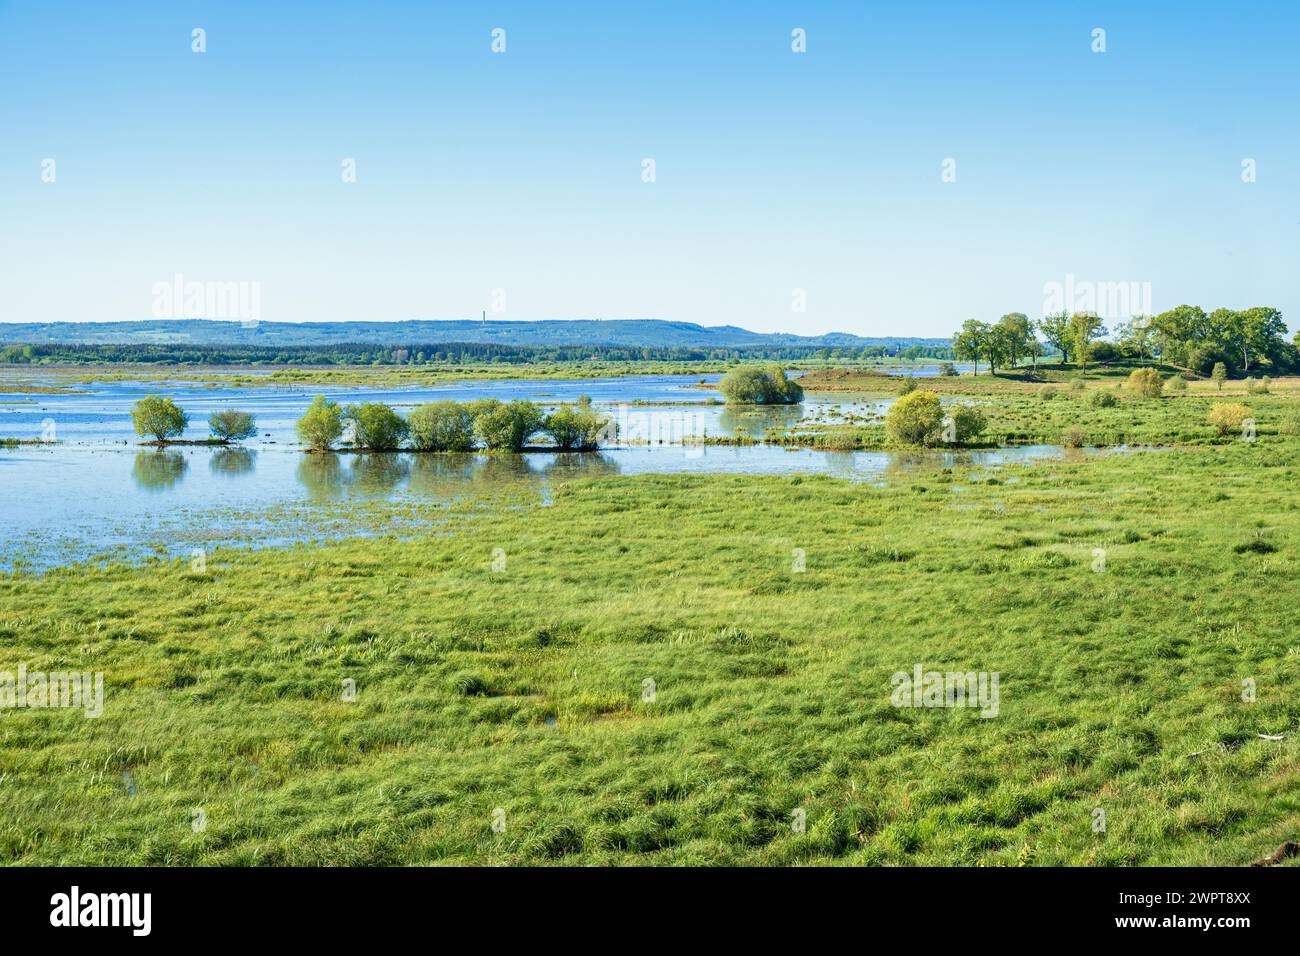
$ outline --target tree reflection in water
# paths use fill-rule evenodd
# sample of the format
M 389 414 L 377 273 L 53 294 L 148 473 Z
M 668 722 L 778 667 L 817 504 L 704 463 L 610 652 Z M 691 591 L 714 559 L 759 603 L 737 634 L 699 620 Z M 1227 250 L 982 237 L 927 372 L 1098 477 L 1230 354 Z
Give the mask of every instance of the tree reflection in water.
M 884 473 L 887 479 L 898 479 L 918 476 L 927 472 L 932 473 L 948 467 L 966 467 L 975 463 L 971 453 L 966 451 L 940 450 L 909 451 L 887 452 Z
M 607 455 L 596 452 L 559 453 L 549 457 L 543 471 L 550 478 L 584 478 L 620 474 L 620 467 L 614 459 Z
M 137 453 L 133 466 L 132 475 L 137 486 L 148 491 L 159 491 L 171 488 L 181 481 L 188 468 L 188 462 L 182 453 L 173 449 L 159 449 L 153 450 L 142 450 Z
M 409 475 L 411 468 L 409 457 L 403 454 L 389 453 L 368 453 L 354 456 L 350 468 L 350 479 L 352 487 L 358 492 L 367 496 L 383 496 L 389 494 Z
M 345 491 L 348 481 L 340 460 L 340 455 L 332 453 L 303 454 L 296 470 L 296 477 L 306 490 L 312 500 L 328 500 L 340 498 Z
M 250 449 L 239 447 L 223 447 L 214 451 L 209 458 L 209 469 L 212 474 L 233 477 L 250 473 L 255 469 L 256 452 Z
M 412 458 L 408 488 L 414 493 L 424 497 L 443 498 L 461 494 L 470 483 L 479 466 L 479 457 L 472 453 L 438 453 L 434 454 L 415 454 Z

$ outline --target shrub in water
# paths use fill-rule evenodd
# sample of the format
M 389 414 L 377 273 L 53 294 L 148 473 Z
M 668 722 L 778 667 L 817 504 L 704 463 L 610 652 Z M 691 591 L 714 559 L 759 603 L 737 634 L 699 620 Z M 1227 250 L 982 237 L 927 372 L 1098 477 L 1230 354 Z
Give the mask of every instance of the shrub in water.
M 530 401 L 516 400 L 506 403 L 491 399 L 473 403 L 471 407 L 477 432 L 489 449 L 500 450 L 520 451 L 532 436 L 543 428 L 545 417 L 540 407 Z
M 787 378 L 783 370 L 778 367 L 765 368 L 751 365 L 739 367 L 726 373 L 718 385 L 728 403 L 733 404 L 794 404 L 803 400 L 803 388 Z
M 257 432 L 254 418 L 251 414 L 231 409 L 211 412 L 208 420 L 211 433 L 215 436 L 225 441 L 237 441 L 251 437 Z
M 372 402 L 348 407 L 343 412 L 343 419 L 353 425 L 355 447 L 379 451 L 396 450 L 409 433 L 409 424 L 387 404 Z
M 617 425 L 606 416 L 597 413 L 586 407 L 576 408 L 560 408 L 545 418 L 544 427 L 562 451 L 587 451 L 594 450 L 598 447 L 600 439 L 605 436 L 610 428 L 617 434 Z
M 171 399 L 156 395 L 150 395 L 136 402 L 130 413 L 136 433 L 141 436 L 152 435 L 158 442 L 181 435 L 188 424 L 188 417 Z
M 1086 435 L 1082 428 L 1076 426 L 1072 426 L 1063 433 L 1062 440 L 1062 444 L 1068 448 L 1080 448 L 1084 446 L 1086 441 Z
M 441 401 L 421 405 L 413 408 L 408 418 L 412 447 L 422 451 L 466 452 L 474 448 L 474 420 L 469 408 L 454 401 Z
M 312 449 L 319 451 L 329 450 L 333 443 L 341 436 L 343 429 L 343 419 L 342 412 L 338 403 L 328 399 L 323 395 L 317 395 L 295 426 L 300 439 Z
M 927 391 L 913 391 L 894 402 L 886 415 L 886 430 L 891 439 L 900 443 L 914 445 L 933 445 L 939 440 L 942 423 L 942 409 L 938 395 Z
M 1220 403 L 1213 406 L 1207 416 L 1207 422 L 1217 430 L 1219 436 L 1224 436 L 1241 430 L 1245 421 L 1251 417 L 1251 410 L 1245 405 L 1234 403 Z

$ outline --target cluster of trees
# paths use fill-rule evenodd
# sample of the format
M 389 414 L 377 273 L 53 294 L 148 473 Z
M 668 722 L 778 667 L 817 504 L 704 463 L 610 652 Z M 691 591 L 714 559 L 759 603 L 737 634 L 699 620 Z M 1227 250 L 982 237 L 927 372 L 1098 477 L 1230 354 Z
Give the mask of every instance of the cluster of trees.
M 1287 330 L 1280 311 L 1271 307 L 1254 307 L 1240 311 L 1222 308 L 1207 314 L 1200 306 L 1181 305 L 1156 316 L 1138 316 L 1116 327 L 1115 347 L 1123 353 L 1140 359 L 1147 356 L 1158 357 L 1165 363 L 1189 369 L 1202 374 L 1210 373 L 1217 363 L 1222 363 L 1230 374 L 1246 374 L 1263 366 L 1278 371 L 1300 370 L 1300 358 L 1295 341 L 1288 343 L 1283 338 Z
M 956 358 L 974 362 L 976 375 L 982 359 L 993 373 L 999 367 L 1015 367 L 1028 359 L 1036 366 L 1038 359 L 1048 351 L 1037 338 L 1036 331 L 1043 331 L 1045 339 L 1059 351 L 1063 351 L 1057 340 L 1061 336 L 1049 335 L 1045 327 L 1050 322 L 1055 332 L 1055 316 L 1050 316 L 1035 325 L 1025 314 L 1016 312 L 1004 315 L 997 323 L 987 323 L 968 319 L 953 337 L 953 351 Z
M 131 415 L 135 432 L 142 437 L 151 436 L 157 441 L 162 442 L 179 437 L 189 425 L 189 417 L 172 399 L 157 395 L 150 395 L 136 402 L 131 411 Z M 225 443 L 240 441 L 256 434 L 255 418 L 250 414 L 233 408 L 211 412 L 208 421 L 212 438 Z
M 1109 333 L 1099 316 L 1087 312 L 1050 314 L 1035 322 L 1022 313 L 1009 313 L 993 324 L 969 319 L 953 337 L 953 350 L 957 358 L 976 363 L 976 374 L 981 360 L 994 372 L 999 368 L 1013 368 L 1030 359 L 1036 367 L 1038 358 L 1049 352 L 1059 353 L 1062 361 L 1082 367 L 1090 360 L 1105 362 L 1155 359 L 1202 374 L 1208 374 L 1220 364 L 1228 374 L 1247 374 L 1254 368 L 1266 366 L 1276 371 L 1300 371 L 1300 332 L 1290 344 L 1283 337 L 1287 331 L 1280 312 L 1273 307 L 1256 307 L 1239 311 L 1222 308 L 1208 314 L 1198 306 L 1182 305 L 1155 316 L 1135 316 L 1116 325 L 1111 341 L 1099 341 Z
M 582 396 L 577 407 L 561 407 L 547 416 L 538 404 L 523 400 L 504 402 L 490 398 L 467 403 L 443 401 L 416 406 L 405 419 L 388 405 L 376 402 L 345 406 L 318 394 L 296 425 L 299 438 L 314 451 L 329 451 L 351 425 L 353 447 L 374 451 L 399 451 L 408 439 L 412 450 L 462 452 L 473 450 L 479 441 L 489 450 L 520 451 L 536 434 L 547 432 L 561 451 L 594 451 L 602 440 L 617 435 L 617 424 L 592 409 L 588 397 Z
M 796 382 L 788 379 L 783 369 L 777 366 L 763 367 L 750 365 L 734 369 L 726 373 L 720 381 L 719 388 L 728 404 L 797 404 L 803 400 L 803 388 Z

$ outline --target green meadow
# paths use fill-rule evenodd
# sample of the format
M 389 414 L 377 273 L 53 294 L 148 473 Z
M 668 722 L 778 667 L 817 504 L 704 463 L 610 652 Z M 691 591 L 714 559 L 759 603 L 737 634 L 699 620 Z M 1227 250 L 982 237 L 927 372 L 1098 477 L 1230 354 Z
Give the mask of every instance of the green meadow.
M 436 864 L 1246 865 L 1300 832 L 1300 642 L 1294 627 L 1300 529 L 1300 439 L 1279 427 L 1292 396 L 1222 396 L 1259 407 L 1258 439 L 1216 438 L 1203 423 L 1211 398 L 1197 382 L 1186 396 L 1124 401 L 1096 412 L 1132 417 L 1125 438 L 1178 446 L 985 469 L 935 464 L 896 469 L 880 484 L 811 476 L 604 476 L 557 483 L 547 501 L 503 489 L 398 536 L 209 555 L 201 574 L 185 560 L 87 564 L 0 578 L 0 669 L 103 671 L 106 687 L 101 718 L 69 710 L 0 710 L 0 860 L 24 864 L 366 865 Z M 1092 407 L 1071 389 L 1046 402 L 1029 387 L 985 387 L 968 379 L 950 386 L 988 404 L 991 423 L 1047 436 Z M 999 674 L 997 716 L 972 708 L 894 706 L 891 676 L 922 670 Z

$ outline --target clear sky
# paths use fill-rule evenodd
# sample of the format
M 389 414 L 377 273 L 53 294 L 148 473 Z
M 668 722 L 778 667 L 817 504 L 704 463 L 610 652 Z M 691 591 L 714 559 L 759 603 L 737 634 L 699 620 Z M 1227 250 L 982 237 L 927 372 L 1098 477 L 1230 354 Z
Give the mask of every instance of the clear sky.
M 1186 301 L 1210 308 L 1274 305 L 1300 327 L 1300 3 L 1271 2 L 713 3 L 172 2 L 0 0 L 0 321 L 150 319 L 159 281 L 259 282 L 262 320 L 465 319 L 504 304 L 490 319 L 652 318 L 805 333 L 948 335 L 966 318 L 1042 312 L 1046 282 L 1147 282 L 1155 312 Z M 206 53 L 192 53 L 193 28 L 206 29 Z M 793 29 L 806 30 L 806 53 L 791 51 Z M 505 53 L 491 51 L 493 28 L 505 29 Z M 343 182 L 343 160 L 356 160 L 356 182 Z M 1256 182 L 1243 182 L 1243 159 L 1254 159 Z M 1094 52 L 1094 28 L 1105 29 L 1105 53 Z M 642 181 L 645 158 L 655 160 L 655 182 Z M 955 181 L 943 182 L 944 160 L 955 159 Z

